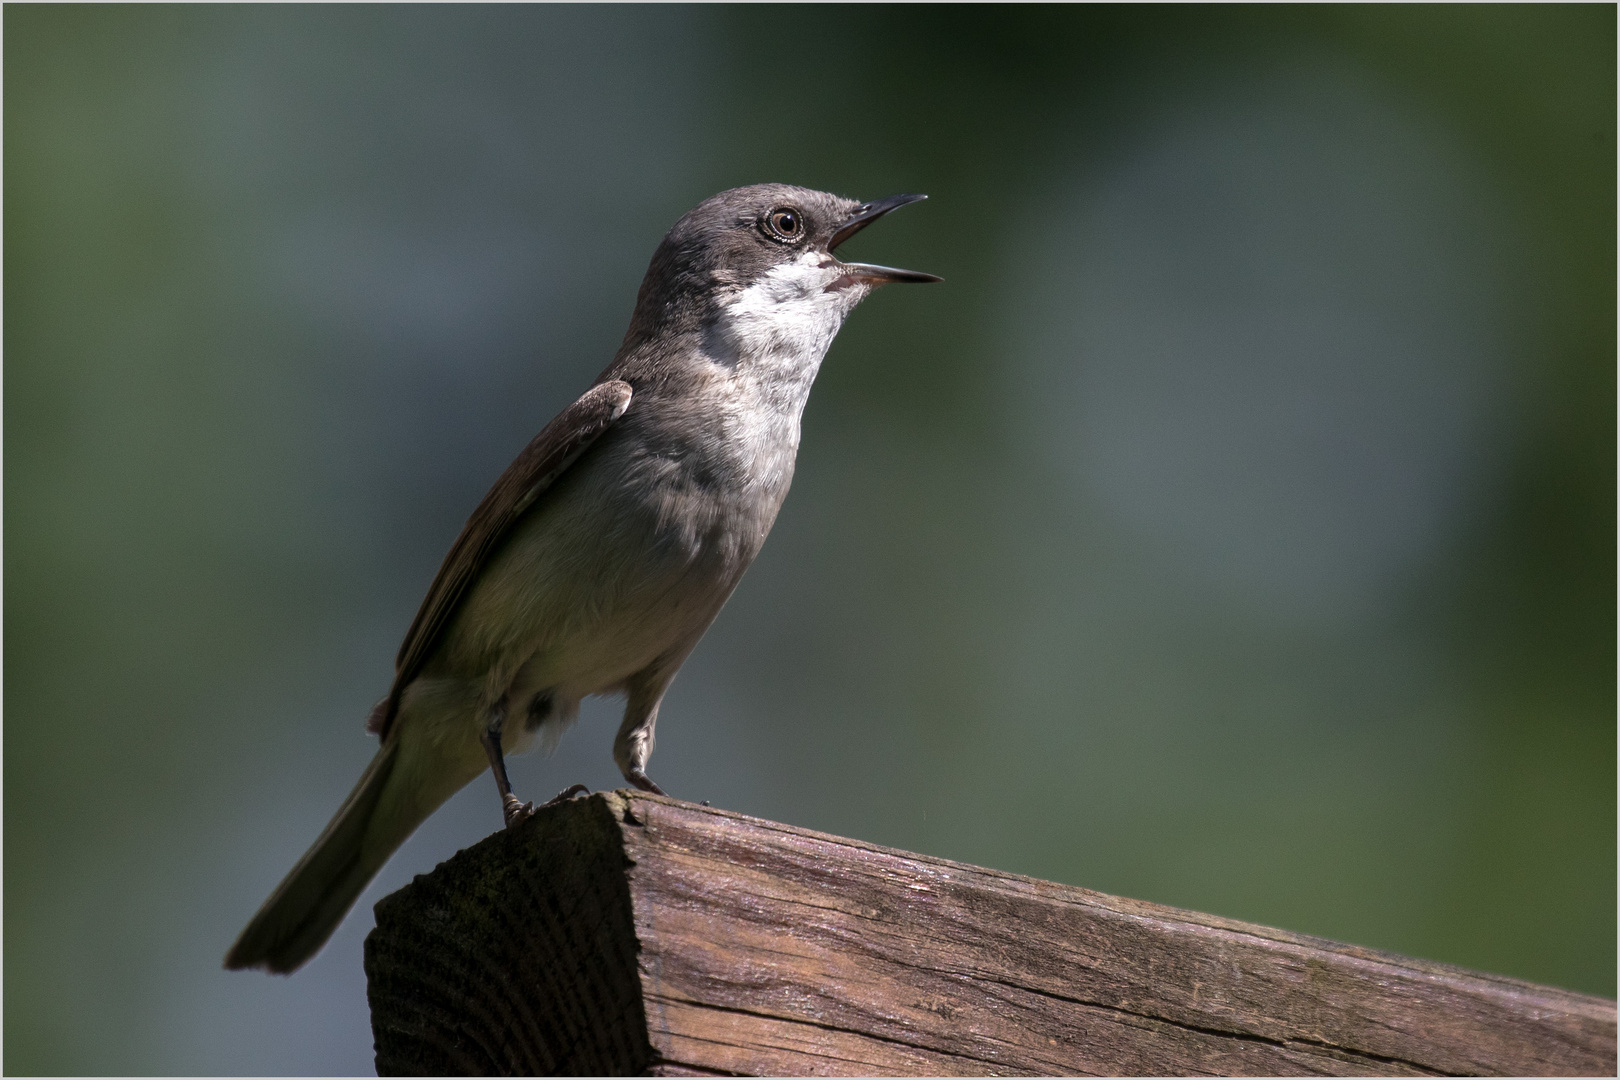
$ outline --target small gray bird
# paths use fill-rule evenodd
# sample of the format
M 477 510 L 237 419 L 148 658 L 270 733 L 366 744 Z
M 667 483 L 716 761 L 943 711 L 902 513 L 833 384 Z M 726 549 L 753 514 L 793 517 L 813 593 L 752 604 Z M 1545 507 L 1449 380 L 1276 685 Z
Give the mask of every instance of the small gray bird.
M 800 187 L 770 184 L 733 189 L 710 198 L 682 217 L 658 247 L 641 286 L 631 324 L 616 357 L 591 388 L 536 436 L 491 488 L 454 542 L 402 643 L 391 690 L 371 713 L 367 728 L 382 738 L 377 754 L 330 824 L 254 917 L 225 957 L 225 967 L 294 971 L 324 944 L 370 879 L 424 819 L 487 767 L 492 770 L 509 828 L 534 812 L 512 794 L 502 755 L 558 739 L 587 695 L 623 693 L 628 703 L 612 752 L 628 782 L 663 794 L 646 773 L 660 701 L 677 672 L 763 545 L 793 478 L 803 408 L 822 360 L 848 313 L 880 283 L 939 281 L 933 275 L 838 260 L 832 251 L 877 218 L 924 195 L 897 195 L 867 204 Z

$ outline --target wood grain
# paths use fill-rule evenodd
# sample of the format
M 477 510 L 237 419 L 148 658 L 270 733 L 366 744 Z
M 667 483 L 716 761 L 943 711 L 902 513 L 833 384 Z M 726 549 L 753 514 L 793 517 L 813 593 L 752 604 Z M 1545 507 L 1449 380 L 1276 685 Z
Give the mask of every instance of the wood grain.
M 908 853 L 640 793 L 616 792 L 550 808 L 515 831 L 491 836 L 380 903 L 366 954 L 380 1074 L 610 1073 L 799 1075 L 1238 1074 L 1406 1075 L 1411 1074 L 1615 1075 L 1616 1005 L 1607 1000 Z

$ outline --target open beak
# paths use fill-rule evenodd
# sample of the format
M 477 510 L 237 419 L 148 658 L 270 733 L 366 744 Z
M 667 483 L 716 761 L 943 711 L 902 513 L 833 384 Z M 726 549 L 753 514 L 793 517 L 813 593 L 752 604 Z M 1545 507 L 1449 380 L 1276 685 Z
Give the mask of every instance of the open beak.
M 831 252 L 869 224 L 901 206 L 926 199 L 926 194 L 899 194 L 863 204 L 856 209 L 855 213 L 838 227 L 829 241 L 827 249 Z M 845 276 L 874 285 L 890 282 L 924 283 L 942 281 L 940 277 L 925 273 L 862 263 L 844 263 Z

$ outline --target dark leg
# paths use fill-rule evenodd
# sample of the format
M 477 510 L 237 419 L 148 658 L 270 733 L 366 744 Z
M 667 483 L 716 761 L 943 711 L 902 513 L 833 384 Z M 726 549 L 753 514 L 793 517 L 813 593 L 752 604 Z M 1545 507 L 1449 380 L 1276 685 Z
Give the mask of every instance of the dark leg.
M 491 707 L 490 716 L 481 740 L 488 756 L 502 801 L 506 827 L 510 829 L 534 813 L 535 809 L 532 803 L 520 803 L 512 793 L 504 762 L 501 739 L 507 708 L 507 702 L 504 695 Z

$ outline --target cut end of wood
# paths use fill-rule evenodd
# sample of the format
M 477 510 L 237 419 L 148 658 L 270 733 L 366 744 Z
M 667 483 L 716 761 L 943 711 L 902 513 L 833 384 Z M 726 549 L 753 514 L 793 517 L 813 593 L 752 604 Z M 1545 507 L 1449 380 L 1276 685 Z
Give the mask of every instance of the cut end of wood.
M 621 799 L 600 795 L 547 808 L 513 831 L 501 830 L 376 904 L 377 927 L 365 941 L 365 961 L 379 1075 L 635 1075 L 652 1062 L 637 976 L 636 942 L 626 876 L 628 864 L 614 814 L 625 809 Z
M 619 791 L 547 807 L 516 829 L 494 834 L 379 902 L 365 954 L 380 1075 L 660 1074 L 664 1075 L 1359 1074 L 1514 1074 L 1615 1075 L 1615 1004 L 1607 1000 L 871 845 L 635 791 Z

